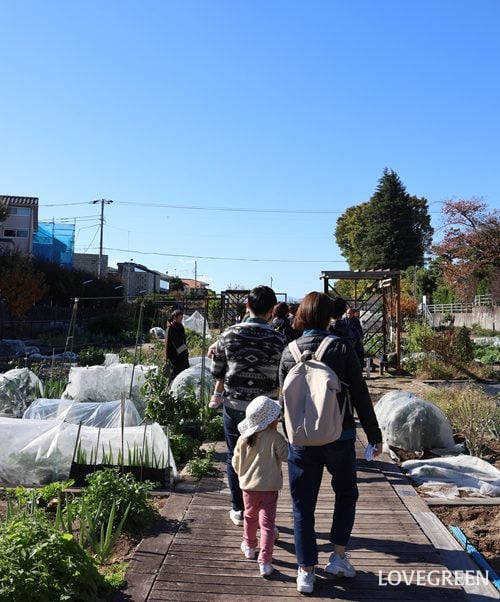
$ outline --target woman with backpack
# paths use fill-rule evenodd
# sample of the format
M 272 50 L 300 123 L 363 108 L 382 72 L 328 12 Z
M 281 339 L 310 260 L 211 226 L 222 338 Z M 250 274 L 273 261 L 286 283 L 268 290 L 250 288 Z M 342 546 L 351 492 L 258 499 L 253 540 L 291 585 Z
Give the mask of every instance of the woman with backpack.
M 339 298 L 334 300 L 324 293 L 310 292 L 303 300 L 299 306 L 294 323 L 295 327 L 304 331 L 302 336 L 296 341 L 303 362 L 313 358 L 321 344 L 321 355 L 315 363 L 321 362 L 333 370 L 333 377 L 342 384 L 336 400 L 340 407 L 341 424 L 338 437 L 327 443 L 306 445 L 289 442 L 288 465 L 290 488 L 293 503 L 295 546 L 298 564 L 297 591 L 301 593 L 313 593 L 315 578 L 315 566 L 318 562 L 318 553 L 314 523 L 314 514 L 324 468 L 331 474 L 332 487 L 335 494 L 335 504 L 330 535 L 333 551 L 325 568 L 326 573 L 338 576 L 355 577 L 355 571 L 345 551 L 353 528 L 356 504 L 358 497 L 355 450 L 355 426 L 351 403 L 354 407 L 370 444 L 375 446 L 374 456 L 380 455 L 382 448 L 382 436 L 361 369 L 354 350 L 348 340 L 330 335 L 328 328 L 332 318 L 340 318 L 345 309 L 345 301 Z M 301 399 L 290 399 L 290 395 L 298 395 L 301 388 L 286 381 L 287 374 L 298 364 L 291 349 L 292 342 L 283 352 L 279 370 L 281 401 L 285 408 L 285 426 L 288 432 L 294 423 L 294 416 L 289 414 L 301 405 Z M 321 405 L 321 400 L 315 399 L 315 413 Z M 327 430 L 331 425 L 319 425 L 319 430 Z M 310 389 L 306 400 L 311 404 Z M 289 441 L 296 440 L 289 431 Z M 329 343 L 322 341 L 327 337 L 331 339 Z M 329 408 L 324 408 L 327 417 Z M 307 422 L 307 406 L 305 412 Z

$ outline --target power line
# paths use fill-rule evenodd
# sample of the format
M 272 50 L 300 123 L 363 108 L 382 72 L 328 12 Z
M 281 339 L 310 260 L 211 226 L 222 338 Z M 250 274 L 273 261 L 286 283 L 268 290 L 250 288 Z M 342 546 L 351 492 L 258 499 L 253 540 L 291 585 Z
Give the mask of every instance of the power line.
M 246 207 L 242 208 L 235 207 L 186 205 L 166 203 L 158 203 L 131 201 L 114 201 L 115 204 L 124 205 L 145 207 L 203 211 L 214 211 L 238 213 L 263 213 L 286 214 L 321 214 L 342 215 L 346 211 L 318 209 L 280 209 L 258 208 L 250 208 Z M 65 203 L 64 206 L 82 205 L 89 204 L 86 202 L 79 202 L 75 203 Z M 51 204 L 47 205 L 43 204 L 43 208 L 50 207 L 60 207 L 64 205 Z M 440 211 L 429 211 L 430 214 L 440 214 Z
M 202 259 L 228 261 L 251 262 L 267 262 L 290 263 L 348 263 L 343 260 L 324 260 L 326 259 L 316 260 L 290 259 L 272 259 L 250 258 L 222 257 L 213 256 L 191 255 L 142 251 L 130 249 L 123 249 L 107 247 L 103 249 L 107 251 L 123 252 L 129 254 L 151 255 L 193 259 Z

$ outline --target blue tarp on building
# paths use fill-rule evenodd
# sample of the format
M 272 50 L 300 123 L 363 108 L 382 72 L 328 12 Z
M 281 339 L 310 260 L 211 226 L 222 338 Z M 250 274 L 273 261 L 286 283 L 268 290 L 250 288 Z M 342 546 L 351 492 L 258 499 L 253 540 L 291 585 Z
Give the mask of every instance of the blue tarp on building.
M 38 231 L 34 234 L 33 243 L 33 255 L 40 259 L 56 263 L 63 267 L 71 268 L 73 264 L 73 260 L 75 236 L 75 225 L 50 222 L 38 222 Z

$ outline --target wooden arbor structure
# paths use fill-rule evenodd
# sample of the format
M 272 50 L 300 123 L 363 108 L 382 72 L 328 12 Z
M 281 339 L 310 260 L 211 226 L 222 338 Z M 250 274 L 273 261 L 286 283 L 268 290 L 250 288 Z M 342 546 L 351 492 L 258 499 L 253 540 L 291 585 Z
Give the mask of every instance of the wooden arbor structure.
M 387 361 L 387 354 L 396 353 L 396 365 L 399 370 L 401 351 L 401 321 L 400 298 L 400 270 L 371 270 L 369 271 L 327 271 L 321 272 L 320 278 L 323 279 L 325 293 L 331 296 L 341 296 L 335 288 L 338 280 L 349 280 L 354 282 L 354 299 L 346 299 L 349 305 L 359 310 L 365 333 L 364 342 L 365 351 L 368 357 L 378 357 L 383 361 Z
M 220 325 L 221 331 L 231 325 L 235 324 L 244 317 L 247 300 L 250 290 L 226 290 L 221 292 L 221 323 Z M 277 300 L 287 301 L 287 293 L 276 293 Z

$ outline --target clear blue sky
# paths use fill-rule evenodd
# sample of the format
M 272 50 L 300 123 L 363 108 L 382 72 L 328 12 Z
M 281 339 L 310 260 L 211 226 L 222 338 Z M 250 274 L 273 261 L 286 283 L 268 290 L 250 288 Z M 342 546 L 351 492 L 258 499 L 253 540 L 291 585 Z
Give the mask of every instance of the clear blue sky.
M 410 194 L 428 198 L 436 227 L 442 200 L 482 196 L 491 208 L 500 206 L 500 2 L 496 0 L 333 0 L 302 2 L 295 0 L 110 1 L 0 0 L 2 31 L 0 38 L 0 194 L 39 196 L 41 220 L 76 218 L 77 251 L 97 252 L 98 244 L 98 206 L 89 203 L 98 198 L 114 199 L 105 211 L 104 246 L 112 264 L 130 259 L 182 277 L 194 277 L 194 257 L 197 261 L 197 276 L 218 291 L 232 285 L 272 284 L 276 290 L 298 297 L 321 286 L 320 271 L 347 268 L 332 237 L 337 217 L 348 207 L 369 199 L 386 165 L 398 173 Z M 183 209 L 164 205 L 252 209 L 248 212 Z M 272 213 L 293 210 L 304 213 Z

